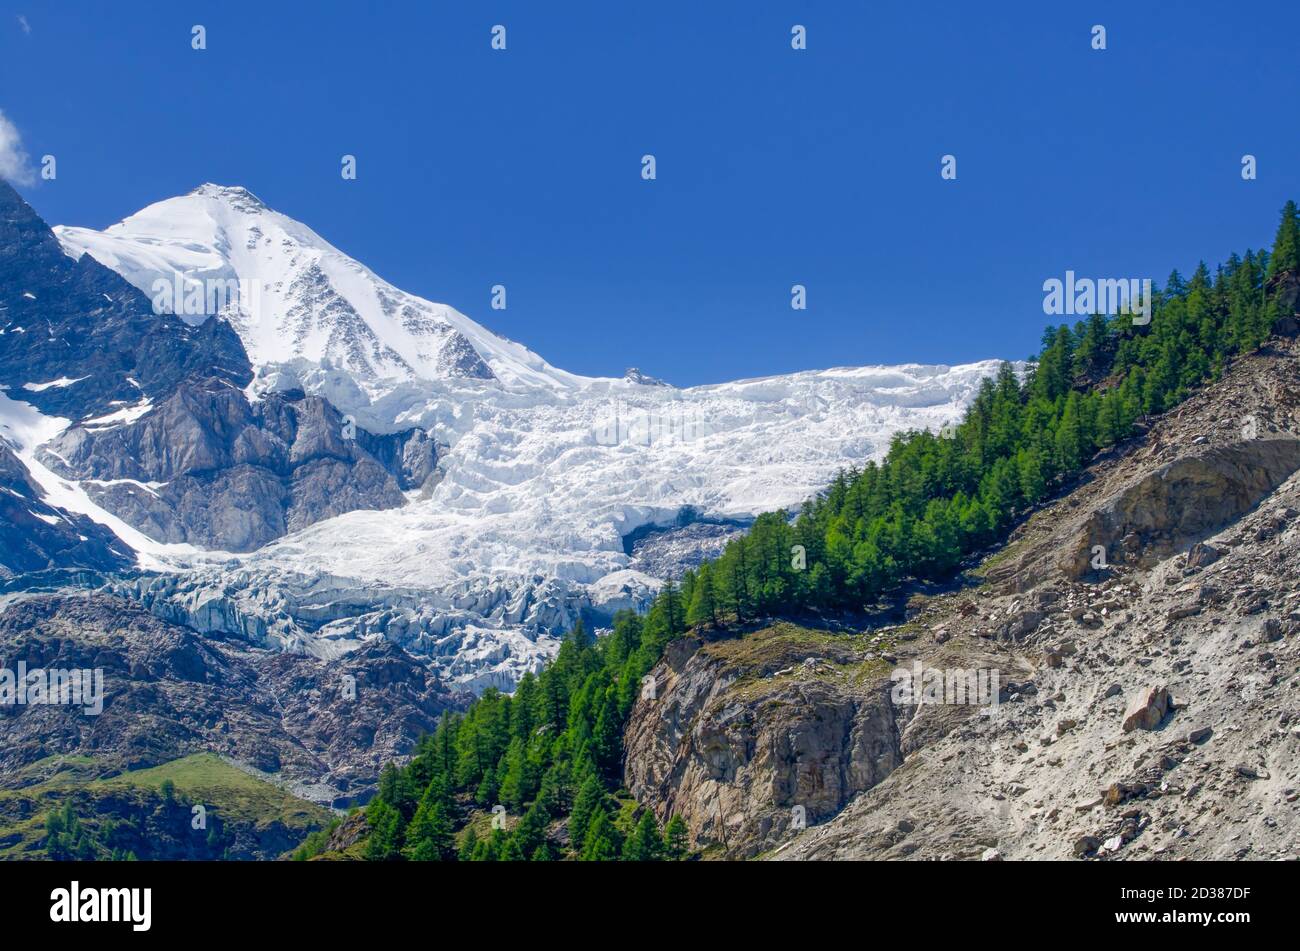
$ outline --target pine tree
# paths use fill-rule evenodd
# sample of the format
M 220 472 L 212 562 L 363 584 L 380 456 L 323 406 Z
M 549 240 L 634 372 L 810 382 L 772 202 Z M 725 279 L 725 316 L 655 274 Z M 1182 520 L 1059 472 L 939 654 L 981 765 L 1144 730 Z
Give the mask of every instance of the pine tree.
M 664 846 L 658 827 L 653 815 L 649 810 L 645 810 L 631 835 L 624 843 L 621 860 L 639 862 L 659 861 L 663 858 Z
M 472 861 L 479 843 L 478 837 L 474 826 L 470 825 L 465 832 L 459 852 L 458 857 L 460 861 L 468 862 Z
M 611 777 L 615 776 L 621 768 L 623 719 L 620 715 L 617 692 L 611 687 L 605 690 L 599 701 L 600 705 L 593 729 L 592 748 L 598 765 L 604 775 Z
M 1063 472 L 1070 473 L 1076 471 L 1081 465 L 1084 454 L 1084 446 L 1079 417 L 1079 401 L 1077 392 L 1071 392 L 1067 400 L 1056 434 L 1057 461 Z
M 665 854 L 668 859 L 676 861 L 684 858 L 689 850 L 689 834 L 685 823 L 680 814 L 674 814 L 669 820 L 665 828 Z
M 619 857 L 622 845 L 621 837 L 607 813 L 603 809 L 597 811 L 586 832 L 581 852 L 581 861 L 616 861 Z
M 597 775 L 593 772 L 584 777 L 569 817 L 568 826 L 571 841 L 576 852 L 582 849 L 589 826 L 597 814 L 603 814 L 604 809 L 605 791 Z
M 450 859 L 454 854 L 454 827 L 449 815 L 449 800 L 440 784 L 435 781 L 424 794 L 414 816 L 405 833 L 405 855 L 413 861 L 440 861 Z
M 684 612 L 682 608 L 680 594 L 677 587 L 670 579 L 662 589 L 661 596 L 663 600 L 664 613 L 669 639 L 675 637 L 684 630 Z
M 1284 207 L 1268 266 L 1268 279 L 1284 272 L 1300 274 L 1300 213 L 1294 200 L 1289 200 Z
M 398 795 L 398 786 L 401 774 L 395 764 L 388 762 L 381 771 L 376 798 L 391 804 L 397 803 Z
M 402 818 L 399 811 L 382 799 L 376 798 L 367 809 L 367 819 L 370 829 L 370 835 L 366 845 L 365 858 L 370 861 L 391 861 L 401 858 L 402 826 Z
M 544 807 L 535 803 L 527 811 L 513 833 L 513 837 L 517 844 L 520 854 L 530 857 L 534 855 L 538 848 L 546 844 L 546 834 L 550 816 Z
M 536 764 L 529 758 L 525 741 L 516 735 L 511 741 L 504 758 L 504 773 L 499 792 L 500 801 L 513 811 L 519 811 L 527 801 L 531 801 L 536 794 L 540 778 Z
M 706 563 L 699 568 L 689 609 L 687 615 L 687 623 L 693 626 L 707 625 L 717 626 L 717 608 L 712 567 Z
M 1021 449 L 1017 455 L 1017 466 L 1021 493 L 1026 502 L 1031 505 L 1042 499 L 1046 490 L 1046 479 L 1041 455 L 1036 446 L 1025 449 Z
M 581 615 L 579 613 L 569 634 L 570 640 L 577 646 L 582 649 L 590 648 L 594 643 L 594 639 L 587 632 Z

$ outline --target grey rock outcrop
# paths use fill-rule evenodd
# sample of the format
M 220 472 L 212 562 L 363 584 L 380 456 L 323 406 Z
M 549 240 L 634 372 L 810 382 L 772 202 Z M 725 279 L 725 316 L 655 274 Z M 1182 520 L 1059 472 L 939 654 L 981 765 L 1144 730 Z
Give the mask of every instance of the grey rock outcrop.
M 742 639 L 676 642 L 652 673 L 656 685 L 636 702 L 626 734 L 626 784 L 640 803 L 650 806 L 662 820 L 681 814 L 696 848 L 721 847 L 729 856 L 750 856 L 778 844 L 790 831 L 832 816 L 856 795 L 880 782 L 903 762 L 887 676 L 888 665 L 876 658 L 861 640 L 780 624 Z
M 1119 542 L 1134 535 L 1148 564 L 1193 540 L 1198 540 L 1249 511 L 1300 467 L 1300 438 L 1257 439 L 1216 447 L 1175 460 L 1140 478 L 1091 514 L 1061 565 L 1072 578 L 1089 575 L 1095 547 L 1103 547 L 1112 561 L 1123 560 Z
M 251 405 L 241 391 L 222 386 L 185 384 L 136 421 L 108 427 L 74 426 L 39 452 L 43 462 L 60 476 L 86 481 L 85 489 L 98 504 L 156 540 L 239 552 L 253 550 L 282 535 L 350 510 L 397 508 L 406 502 L 404 490 L 419 488 L 436 473 L 436 446 L 421 429 L 379 437 L 351 425 L 325 400 L 295 392 L 277 393 Z

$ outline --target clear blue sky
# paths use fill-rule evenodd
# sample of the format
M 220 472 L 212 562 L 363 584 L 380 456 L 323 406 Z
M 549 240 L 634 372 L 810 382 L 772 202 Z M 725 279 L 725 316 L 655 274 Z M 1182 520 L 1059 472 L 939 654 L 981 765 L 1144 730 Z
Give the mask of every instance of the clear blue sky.
M 1300 2 L 1151 2 L 616 2 L 332 3 L 2 1 L 0 19 L 0 104 L 32 155 L 56 154 L 59 179 L 21 189 L 48 221 L 102 228 L 145 205 L 208 181 L 244 185 L 404 289 L 447 303 L 577 373 L 616 374 L 629 364 L 687 385 L 823 366 L 1027 356 L 1044 326 L 1042 282 L 1069 269 L 1093 277 L 1156 277 L 1272 240 L 1281 203 L 1300 194 Z M 507 285 L 509 310 L 489 310 L 489 287 Z M 789 309 L 791 284 L 808 286 L 808 310 Z M 641 154 L 657 155 L 658 181 L 640 180 Z M 1258 156 L 1259 180 L 1241 181 L 1242 154 Z M 808 51 L 790 50 L 790 27 L 807 25 Z M 358 181 L 340 179 L 342 154 L 358 156 Z M 489 49 L 490 28 L 507 26 L 507 52 Z M 957 155 L 957 181 L 940 179 L 942 154 Z M 208 50 L 190 50 L 190 27 L 206 25 Z M 1091 25 L 1107 26 L 1107 51 L 1090 49 Z

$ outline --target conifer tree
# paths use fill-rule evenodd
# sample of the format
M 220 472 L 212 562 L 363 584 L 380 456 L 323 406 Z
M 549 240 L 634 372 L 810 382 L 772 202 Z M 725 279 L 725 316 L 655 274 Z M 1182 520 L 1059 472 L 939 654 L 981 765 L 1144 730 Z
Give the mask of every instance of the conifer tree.
M 621 837 L 606 811 L 600 809 L 595 814 L 584 837 L 581 855 L 582 861 L 613 861 L 619 858 L 622 845 Z
M 398 810 L 381 798 L 376 798 L 367 809 L 367 819 L 370 829 L 370 833 L 365 852 L 366 859 L 370 861 L 391 861 L 400 858 L 402 839 L 402 817 Z
M 1269 261 L 1268 274 L 1269 279 L 1285 271 L 1300 275 L 1300 213 L 1294 200 L 1289 200 L 1284 207 Z
M 717 612 L 716 595 L 713 583 L 713 572 L 710 564 L 706 563 L 701 566 L 696 579 L 691 603 L 687 615 L 688 624 L 695 626 L 706 625 L 717 626 Z
M 624 861 L 645 862 L 662 860 L 664 849 L 664 844 L 659 832 L 657 823 L 649 810 L 645 810 L 633 831 L 624 844 L 621 857 Z
M 589 826 L 597 814 L 603 814 L 604 808 L 605 792 L 598 778 L 593 771 L 583 779 L 568 821 L 568 829 L 574 849 L 578 851 L 582 849 Z
M 468 862 L 473 860 L 479 842 L 475 827 L 471 824 L 466 830 L 462 841 L 458 856 L 460 861 Z
M 687 855 L 689 848 L 689 834 L 685 823 L 680 814 L 674 814 L 669 820 L 665 828 L 665 856 L 671 860 L 680 860 Z
M 440 861 L 452 858 L 454 854 L 454 829 L 449 813 L 449 800 L 440 784 L 435 781 L 426 791 L 405 834 L 405 856 L 414 861 Z

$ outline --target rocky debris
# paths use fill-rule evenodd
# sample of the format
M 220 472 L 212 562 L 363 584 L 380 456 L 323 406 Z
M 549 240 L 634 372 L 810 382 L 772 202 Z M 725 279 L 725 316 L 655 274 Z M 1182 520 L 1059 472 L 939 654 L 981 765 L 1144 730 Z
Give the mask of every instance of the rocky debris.
M 0 616 L 0 667 L 103 671 L 103 708 L 99 715 L 85 715 L 82 705 L 0 705 L 0 777 L 52 754 L 78 754 L 110 758 L 126 768 L 150 767 L 197 752 L 212 752 L 278 778 L 302 796 L 339 807 L 368 799 L 383 763 L 406 756 L 422 732 L 432 732 L 443 710 L 464 706 L 470 698 L 447 690 L 429 671 L 394 644 L 375 639 L 333 664 L 300 654 L 257 650 L 237 641 L 215 639 L 160 620 L 131 602 L 102 595 L 29 597 L 10 605 Z
M 1077 579 L 1090 573 L 1093 548 L 1100 546 L 1109 550 L 1118 540 L 1136 537 L 1143 557 L 1148 560 L 1170 552 L 1181 544 L 1217 530 L 1248 511 L 1300 467 L 1300 438 L 1259 439 L 1207 449 L 1196 455 L 1180 457 L 1132 483 L 1090 515 L 1060 567 Z

